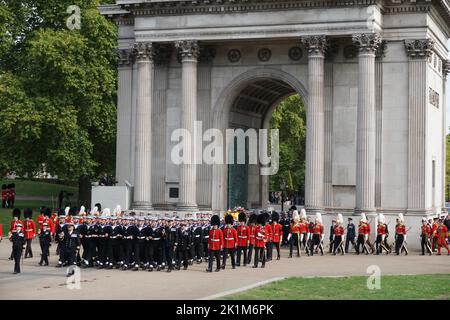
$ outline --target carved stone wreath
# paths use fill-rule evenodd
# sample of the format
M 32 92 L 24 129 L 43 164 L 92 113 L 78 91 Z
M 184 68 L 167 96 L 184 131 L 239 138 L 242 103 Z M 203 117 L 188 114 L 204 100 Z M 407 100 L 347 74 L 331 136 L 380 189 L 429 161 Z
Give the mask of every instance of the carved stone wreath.
M 289 50 L 288 55 L 291 60 L 295 61 L 299 61 L 303 56 L 303 52 L 301 48 L 299 47 L 291 47 Z
M 356 57 L 358 53 L 358 48 L 354 45 L 348 45 L 346 46 L 345 46 L 343 51 L 345 59 L 352 59 Z
M 230 51 L 229 49 L 227 56 L 228 56 L 228 60 L 233 63 L 238 62 L 241 58 L 241 52 L 237 49 L 231 49 Z
M 261 48 L 258 52 L 258 59 L 263 62 L 266 62 L 270 60 L 272 54 L 270 49 L 266 48 Z

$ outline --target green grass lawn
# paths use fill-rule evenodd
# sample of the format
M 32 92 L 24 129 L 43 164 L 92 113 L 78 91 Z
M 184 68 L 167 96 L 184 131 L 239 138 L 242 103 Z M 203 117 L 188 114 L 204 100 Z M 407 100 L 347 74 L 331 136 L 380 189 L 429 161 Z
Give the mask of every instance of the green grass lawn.
M 368 277 L 363 276 L 359 276 L 332 278 L 319 277 L 315 278 L 301 278 L 297 277 L 279 281 L 224 298 L 228 300 L 240 299 L 247 300 L 265 300 L 269 299 L 292 300 L 323 300 L 327 299 L 340 300 L 392 300 L 415 299 L 433 299 L 450 300 L 450 274 L 435 274 L 433 275 L 382 276 L 381 283 L 381 289 L 377 290 L 369 290 L 366 285 Z
M 13 180 L 1 180 L 0 184 L 8 184 L 14 182 L 16 187 L 16 195 L 25 196 L 31 196 L 47 198 L 49 200 L 15 200 L 15 207 L 20 208 L 22 212 L 21 220 L 23 217 L 23 209 L 30 208 L 33 210 L 33 217 L 35 221 L 38 215 L 38 209 L 42 206 L 53 208 L 56 208 L 58 204 L 58 195 L 61 190 L 64 190 L 75 195 L 70 197 L 71 203 L 76 203 L 78 196 L 78 188 L 74 186 L 30 180 L 22 180 L 17 179 Z M 12 218 L 12 209 L 8 209 L 0 208 L 0 224 L 2 224 L 3 236 L 6 237 L 9 230 L 9 225 Z
M 25 196 L 32 196 L 45 197 L 57 199 L 60 191 L 63 190 L 75 194 L 70 198 L 77 199 L 78 191 L 78 186 L 70 186 L 61 184 L 51 183 L 41 181 L 29 180 L 16 179 L 12 180 L 0 180 L 0 184 L 6 184 L 15 183 L 16 195 Z

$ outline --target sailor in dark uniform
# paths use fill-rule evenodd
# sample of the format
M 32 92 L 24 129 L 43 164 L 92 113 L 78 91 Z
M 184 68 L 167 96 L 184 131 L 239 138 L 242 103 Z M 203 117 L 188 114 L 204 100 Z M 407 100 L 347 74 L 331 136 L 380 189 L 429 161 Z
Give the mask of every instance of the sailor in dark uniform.
M 178 243 L 177 247 L 178 255 L 178 262 L 177 269 L 180 269 L 182 262 L 184 270 L 188 269 L 189 259 L 189 252 L 191 247 L 193 243 L 193 235 L 192 230 L 188 227 L 186 222 L 182 222 L 180 230 L 179 228 L 178 239 Z
M 14 274 L 21 273 L 20 264 L 22 253 L 25 248 L 25 235 L 23 231 L 23 227 L 21 223 L 16 223 L 15 226 L 15 232 L 10 232 L 9 235 L 9 239 L 12 243 L 12 253 L 15 264 L 14 265 Z
M 51 244 L 51 231 L 48 226 L 48 222 L 44 222 L 42 225 L 42 230 L 41 230 L 39 235 L 39 239 L 41 250 L 41 259 L 39 263 L 40 266 L 44 265 L 47 266 L 49 265 L 48 260 L 49 253 L 49 249 Z
M 174 224 L 174 220 L 169 220 L 168 224 L 165 228 L 165 248 L 166 254 L 165 254 L 168 267 L 168 268 L 167 272 L 171 272 L 174 268 L 175 262 L 174 257 L 174 253 L 178 244 L 178 230 L 175 226 Z

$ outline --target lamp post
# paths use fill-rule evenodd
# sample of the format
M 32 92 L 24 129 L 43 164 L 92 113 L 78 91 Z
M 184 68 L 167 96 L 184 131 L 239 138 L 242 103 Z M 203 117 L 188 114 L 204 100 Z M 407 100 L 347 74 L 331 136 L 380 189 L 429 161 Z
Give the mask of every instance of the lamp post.
M 284 212 L 284 191 L 286 187 L 286 183 L 285 180 L 283 180 L 280 182 L 281 196 L 281 211 Z

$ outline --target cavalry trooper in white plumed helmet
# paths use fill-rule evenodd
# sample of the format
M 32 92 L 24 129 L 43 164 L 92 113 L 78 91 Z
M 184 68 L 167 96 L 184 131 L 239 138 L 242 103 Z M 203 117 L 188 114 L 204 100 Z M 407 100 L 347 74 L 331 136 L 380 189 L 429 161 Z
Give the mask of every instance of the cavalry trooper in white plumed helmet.
M 288 236 L 288 240 L 290 244 L 289 258 L 293 258 L 292 257 L 293 250 L 294 246 L 297 252 L 297 257 L 301 257 L 300 246 L 300 217 L 297 210 L 294 210 L 292 216 L 292 221 L 290 227 L 290 232 Z
M 387 232 L 387 228 L 384 215 L 381 212 L 377 217 L 377 235 L 375 244 L 376 246 L 376 254 L 378 255 L 383 252 L 383 250 L 389 255 L 389 251 L 385 244 L 385 240 Z
M 333 243 L 333 255 L 336 255 L 337 251 L 339 251 L 340 250 L 342 255 L 346 254 L 345 253 L 344 242 L 345 244 L 345 230 L 343 226 L 343 218 L 342 214 L 338 214 L 338 216 L 336 220 L 336 224 L 333 231 L 334 236 Z
M 324 227 L 322 222 L 322 218 L 321 213 L 316 213 L 315 223 L 313 224 L 311 232 L 312 232 L 312 236 L 311 247 L 310 251 L 311 257 L 314 253 L 318 253 L 318 250 L 320 250 L 322 256 L 324 251 L 323 249 L 324 229 Z
M 299 222 L 300 228 L 300 247 L 303 245 L 308 256 L 309 256 L 309 250 L 308 241 L 310 237 L 309 226 L 307 219 L 306 211 L 303 207 L 300 212 L 300 224 Z
M 370 229 L 370 225 L 367 220 L 365 213 L 361 213 L 361 217 L 358 228 L 358 236 L 356 246 L 356 251 L 358 255 L 360 252 L 360 246 L 361 244 L 362 248 L 363 253 L 369 254 L 370 252 L 370 247 L 368 243 L 369 239 Z
M 407 232 L 406 227 L 404 224 L 404 220 L 402 212 L 401 214 L 400 212 L 397 219 L 397 223 L 395 229 L 395 249 L 396 255 L 398 255 L 402 252 L 405 252 L 405 255 L 408 255 L 408 250 L 406 246 L 406 236 Z

